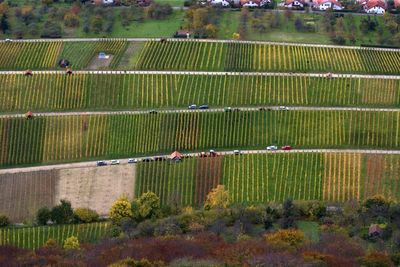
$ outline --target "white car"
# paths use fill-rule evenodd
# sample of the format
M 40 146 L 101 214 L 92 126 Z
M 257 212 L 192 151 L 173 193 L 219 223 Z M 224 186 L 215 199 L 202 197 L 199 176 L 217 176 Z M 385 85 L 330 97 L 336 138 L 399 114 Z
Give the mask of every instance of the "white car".
M 12 42 L 12 40 L 8 38 L 4 40 L 6 41 L 4 42 Z
M 278 149 L 277 146 L 271 145 L 273 146 L 268 146 L 266 149 L 269 151 L 273 151 Z
M 285 106 L 281 106 L 280 105 L 279 110 L 289 110 L 289 108 Z
M 136 163 L 139 161 L 136 159 L 130 158 L 129 160 L 128 158 L 128 163 L 132 164 L 130 163 Z
M 234 150 L 233 153 L 234 151 L 234 155 L 240 155 L 241 153 L 241 151 L 239 150 Z
M 120 161 L 118 160 L 111 160 L 111 165 L 119 165 L 120 163 Z

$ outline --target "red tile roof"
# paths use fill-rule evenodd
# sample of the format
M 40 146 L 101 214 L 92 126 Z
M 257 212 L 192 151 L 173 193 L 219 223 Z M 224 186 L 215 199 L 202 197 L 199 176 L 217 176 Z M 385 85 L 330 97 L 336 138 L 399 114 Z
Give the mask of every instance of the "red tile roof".
M 342 6 L 342 5 L 339 1 L 335 0 L 313 0 L 313 2 L 314 4 L 319 6 L 325 3 L 330 2 L 335 5 L 338 6 Z

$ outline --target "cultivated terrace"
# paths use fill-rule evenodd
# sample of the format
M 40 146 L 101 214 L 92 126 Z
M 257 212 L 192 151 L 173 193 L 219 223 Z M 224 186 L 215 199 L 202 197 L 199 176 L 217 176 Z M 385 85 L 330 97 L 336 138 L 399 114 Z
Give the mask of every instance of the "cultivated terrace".
M 400 44 L 397 2 L 385 5 L 386 15 L 369 16 L 360 12 L 380 14 L 381 10 L 370 3 L 358 3 L 360 8 L 336 1 L 318 1 L 314 3 L 261 1 L 149 1 L 0 1 L 0 123 L 0 266 L 339 266 L 400 266 Z

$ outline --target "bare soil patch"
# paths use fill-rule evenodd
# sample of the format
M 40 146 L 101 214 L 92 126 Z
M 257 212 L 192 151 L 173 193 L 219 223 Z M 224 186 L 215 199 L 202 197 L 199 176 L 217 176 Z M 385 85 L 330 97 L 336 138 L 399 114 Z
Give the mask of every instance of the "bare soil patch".
M 98 54 L 96 54 L 90 62 L 88 66 L 88 69 L 91 70 L 99 70 L 108 69 L 112 61 L 114 56 L 112 55 L 108 55 L 108 58 L 100 59 L 98 58 Z
M 130 198 L 133 198 L 134 194 L 136 167 L 135 165 L 121 165 L 119 166 L 91 167 L 86 168 L 66 169 L 59 171 L 59 181 L 56 187 L 56 201 L 63 199 L 69 200 L 74 208 L 83 207 L 90 208 L 97 211 L 101 215 L 107 215 L 112 203 L 123 194 Z
M 45 206 L 50 207 L 54 206 L 55 192 L 55 187 L 58 177 L 58 170 L 48 170 L 42 171 L 16 173 L 8 173 L 0 175 L 0 214 L 4 214 L 9 217 L 12 222 L 20 222 L 32 220 L 34 219 L 38 209 Z

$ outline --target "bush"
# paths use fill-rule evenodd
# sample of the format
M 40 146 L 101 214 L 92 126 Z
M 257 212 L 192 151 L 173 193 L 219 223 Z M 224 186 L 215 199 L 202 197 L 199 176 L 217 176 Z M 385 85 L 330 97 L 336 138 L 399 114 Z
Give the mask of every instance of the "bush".
M 155 226 L 150 220 L 146 220 L 138 224 L 138 225 L 135 232 L 135 236 L 138 237 L 142 236 L 143 237 L 149 237 L 154 235 L 155 227 Z
M 74 215 L 76 219 L 78 222 L 87 223 L 94 222 L 98 220 L 99 216 L 97 212 L 88 208 L 78 208 L 74 210 Z
M 59 224 L 64 224 L 71 223 L 73 219 L 73 211 L 70 202 L 65 200 L 61 200 L 59 205 L 56 206 L 52 208 L 51 213 L 51 220 L 56 223 Z
M 5 227 L 9 225 L 10 223 L 9 218 L 5 215 L 0 214 L 0 227 Z
M 51 238 L 49 239 L 44 243 L 43 247 L 48 249 L 57 248 L 58 248 L 58 244 L 56 240 Z
M 304 243 L 305 240 L 304 233 L 301 231 L 293 229 L 283 229 L 274 233 L 266 235 L 266 239 L 271 246 L 276 248 L 279 249 L 292 250 L 296 250 L 300 248 Z
M 157 224 L 154 230 L 154 234 L 157 236 L 173 235 L 177 235 L 182 233 L 182 229 L 180 228 L 176 219 L 170 217 L 162 220 Z
M 122 219 L 123 218 L 131 218 L 132 216 L 131 204 L 127 198 L 125 197 L 120 197 L 119 199 L 114 202 L 110 210 L 110 215 L 109 213 L 110 219 L 115 223 L 119 225 Z
M 165 264 L 164 263 L 160 261 L 154 262 L 148 261 L 150 260 L 144 259 L 136 260 L 132 258 L 126 258 L 126 259 L 119 261 L 113 264 L 109 265 L 109 267 L 126 267 L 131 266 L 136 267 L 134 266 L 143 267 L 158 267 L 165 266 Z
M 37 211 L 36 220 L 39 225 L 46 225 L 47 223 L 51 218 L 51 211 L 50 209 L 46 207 L 42 207 Z
M 371 251 L 365 256 L 361 258 L 360 259 L 359 261 L 360 265 L 367 267 L 389 267 L 393 266 L 393 263 L 387 254 L 385 253 L 380 252 L 376 251 Z
M 74 236 L 68 237 L 70 238 L 65 239 L 64 243 L 63 248 L 69 250 L 76 250 L 80 248 L 80 244 L 78 238 Z
M 138 199 L 132 202 L 131 207 L 133 216 L 136 220 L 141 221 L 145 219 L 152 218 L 157 218 L 160 214 L 161 211 L 160 206 L 160 200 L 158 196 L 154 193 L 152 192 L 149 192 L 142 194 Z

